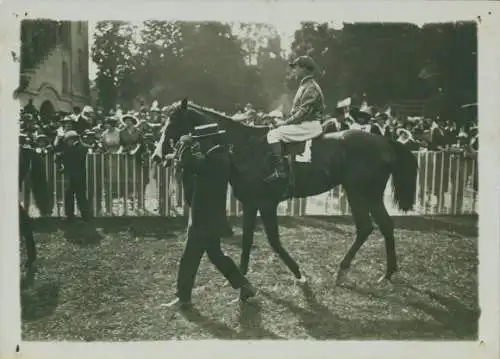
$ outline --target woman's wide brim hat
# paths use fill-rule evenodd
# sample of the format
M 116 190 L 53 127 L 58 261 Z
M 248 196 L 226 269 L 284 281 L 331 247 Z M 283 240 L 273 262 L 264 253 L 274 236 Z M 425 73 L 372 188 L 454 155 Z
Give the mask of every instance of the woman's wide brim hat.
M 192 133 L 191 132 L 191 137 L 194 139 L 198 139 L 203 138 L 220 135 L 224 134 L 226 131 L 222 129 L 220 129 L 218 125 L 214 123 L 215 124 L 209 124 L 195 127 Z
M 132 114 L 126 114 L 121 117 L 121 121 L 124 125 L 125 124 L 127 120 L 132 120 L 133 124 L 135 125 L 139 122 L 136 116 Z

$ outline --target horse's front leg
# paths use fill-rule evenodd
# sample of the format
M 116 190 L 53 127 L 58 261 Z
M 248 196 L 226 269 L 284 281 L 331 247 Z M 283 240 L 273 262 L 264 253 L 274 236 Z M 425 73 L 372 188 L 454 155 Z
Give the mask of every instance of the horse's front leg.
M 243 203 L 243 223 L 242 246 L 242 252 L 240 260 L 240 269 L 245 276 L 248 272 L 249 266 L 249 262 L 250 254 L 254 239 L 254 232 L 256 223 L 257 209 L 255 206 Z
M 261 216 L 264 226 L 265 231 L 268 238 L 269 243 L 274 251 L 278 254 L 281 259 L 287 266 L 294 275 L 297 280 L 302 283 L 305 283 L 306 279 L 302 274 L 297 263 L 296 262 L 283 247 L 280 240 L 278 224 L 277 205 L 267 206 L 260 209 Z

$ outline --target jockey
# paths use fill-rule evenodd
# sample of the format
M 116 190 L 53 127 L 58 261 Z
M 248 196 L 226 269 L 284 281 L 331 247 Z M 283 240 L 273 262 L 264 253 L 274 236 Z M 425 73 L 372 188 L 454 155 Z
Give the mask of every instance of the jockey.
M 313 59 L 308 56 L 300 56 L 293 61 L 290 65 L 292 67 L 294 75 L 299 81 L 300 85 L 295 96 L 289 118 L 267 133 L 267 142 L 271 145 L 275 168 L 273 173 L 264 179 L 269 182 L 286 177 L 282 155 L 282 146 L 281 142 L 297 142 L 306 141 L 315 137 L 322 133 L 321 119 L 324 108 L 324 97 L 321 89 L 314 79 L 314 75 L 318 72 L 318 67 Z

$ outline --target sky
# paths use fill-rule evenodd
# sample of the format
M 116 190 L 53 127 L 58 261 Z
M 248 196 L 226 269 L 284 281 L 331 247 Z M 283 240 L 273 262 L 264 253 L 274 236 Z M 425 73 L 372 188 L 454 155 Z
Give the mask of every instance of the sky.
M 287 22 L 279 23 L 273 23 L 273 24 L 279 33 L 281 37 L 282 48 L 286 53 L 290 49 L 294 38 L 294 34 L 296 30 L 300 28 L 300 22 L 291 22 L 288 20 Z M 89 21 L 88 28 L 89 26 L 89 49 L 91 49 L 94 40 L 93 39 L 94 30 L 97 22 Z M 89 70 L 89 76 L 92 81 L 96 78 L 97 68 L 96 64 L 90 59 Z M 235 34 L 238 35 L 237 29 L 234 30 Z M 139 26 L 139 32 L 140 30 L 140 23 Z

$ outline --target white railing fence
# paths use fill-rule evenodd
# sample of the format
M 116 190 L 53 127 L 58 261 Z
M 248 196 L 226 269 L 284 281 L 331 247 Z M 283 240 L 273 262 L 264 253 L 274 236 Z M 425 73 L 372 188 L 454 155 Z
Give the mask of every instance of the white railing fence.
M 143 165 L 134 157 L 124 155 L 99 153 L 87 155 L 87 193 L 93 213 L 97 217 L 130 216 L 184 216 L 186 212 L 182 197 L 182 187 L 175 177 L 171 169 L 149 164 Z M 415 152 L 419 165 L 417 192 L 417 201 L 414 211 L 406 215 L 457 215 L 476 214 L 477 192 L 477 161 L 459 155 L 447 152 Z M 340 186 L 330 191 L 313 197 L 292 199 L 281 203 L 279 209 L 279 215 L 303 216 L 312 215 L 350 215 L 349 205 L 345 193 Z M 65 179 L 63 174 L 57 171 L 52 153 L 44 155 L 45 167 L 50 193 L 52 193 L 52 217 L 64 217 Z M 20 199 L 33 217 L 40 216 L 32 197 L 30 180 L 28 178 L 20 194 Z M 394 215 L 402 214 L 394 206 L 392 200 L 392 184 L 390 179 L 385 192 L 385 201 L 389 214 Z M 229 193 L 227 206 L 229 215 L 238 217 L 242 213 L 241 204 Z

